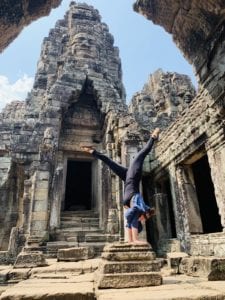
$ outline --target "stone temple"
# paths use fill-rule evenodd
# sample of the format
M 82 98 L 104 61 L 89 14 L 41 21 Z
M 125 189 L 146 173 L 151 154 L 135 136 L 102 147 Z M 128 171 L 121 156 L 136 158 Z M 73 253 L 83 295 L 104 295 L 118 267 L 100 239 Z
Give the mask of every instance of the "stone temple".
M 149 137 L 149 131 L 156 127 L 162 128 L 162 134 L 154 150 L 145 161 L 142 184 L 142 189 L 146 202 L 150 202 L 157 208 L 157 215 L 148 222 L 144 233 L 158 255 L 163 256 L 168 252 L 181 250 L 193 255 L 225 256 L 225 196 L 224 93 L 224 26 L 221 15 L 225 8 L 222 1 L 205 1 L 205 7 L 194 0 L 185 7 L 175 1 L 167 11 L 164 1 L 151 1 L 137 0 L 134 9 L 165 28 L 172 36 L 190 62 L 194 65 L 199 82 L 199 88 L 196 92 L 188 76 L 175 73 L 165 73 L 160 69 L 151 75 L 141 91 L 134 95 L 129 106 L 126 104 L 119 53 L 106 24 L 102 23 L 98 11 L 89 5 L 72 2 L 63 20 L 59 20 L 44 40 L 33 87 L 24 103 L 16 101 L 4 107 L 0 119 L 0 263 L 13 262 L 23 248 L 38 249 L 48 256 L 54 257 L 59 249 L 77 246 L 92 246 L 97 256 L 106 243 L 124 240 L 124 220 L 121 202 L 123 190 L 122 182 L 101 163 L 79 149 L 82 144 L 93 146 L 123 165 L 127 166 Z M 203 29 L 197 31 L 200 21 Z M 2 43 L 3 47 L 13 38 Z

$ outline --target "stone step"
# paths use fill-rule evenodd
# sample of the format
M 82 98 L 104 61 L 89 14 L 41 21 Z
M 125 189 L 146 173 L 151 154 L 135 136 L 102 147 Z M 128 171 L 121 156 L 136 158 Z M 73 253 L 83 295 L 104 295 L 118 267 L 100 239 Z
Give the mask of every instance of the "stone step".
M 95 222 L 85 223 L 78 222 L 72 221 L 74 222 L 61 222 L 61 224 L 60 228 L 79 228 L 81 231 L 83 228 L 86 229 L 93 227 L 98 228 L 99 226 L 99 222 Z
M 61 218 L 61 223 L 69 223 L 69 222 L 73 223 L 77 224 L 75 223 L 83 224 L 98 223 L 99 223 L 99 218 L 77 218 L 73 217 L 75 218 Z
M 46 248 L 45 256 L 48 258 L 55 258 L 57 257 L 57 253 L 59 249 L 65 249 L 77 247 L 92 247 L 95 254 L 95 256 L 100 256 L 104 247 L 106 243 L 104 242 L 80 242 L 80 243 L 72 241 L 57 241 L 55 242 L 48 242 Z
M 123 273 L 144 272 L 160 272 L 161 268 L 161 265 L 160 261 L 156 260 L 148 261 L 112 261 L 102 260 L 99 266 L 98 272 L 105 274 Z
M 83 218 L 88 217 L 97 217 L 97 218 L 99 217 L 99 213 L 95 211 L 90 210 L 86 210 L 84 211 L 64 211 L 61 213 L 61 217 L 85 217 Z
M 103 249 L 107 243 L 103 242 L 83 242 L 78 244 L 80 245 L 78 246 L 85 246 L 83 247 L 87 246 L 92 247 L 95 253 L 95 256 L 101 256 L 101 254 L 103 250 Z
M 104 288 L 104 289 L 109 288 L 117 288 L 115 289 L 122 288 L 142 287 L 153 286 L 158 286 L 162 284 L 162 277 L 160 273 L 156 272 L 134 272 L 130 273 L 124 273 L 104 274 L 100 274 L 97 281 L 97 286 L 99 289 Z
M 92 300 L 96 299 L 93 288 L 93 273 L 89 274 L 83 274 L 79 276 L 74 276 L 73 282 L 64 277 L 64 279 L 55 277 L 51 279 L 43 278 L 33 278 L 25 280 L 18 285 L 15 285 L 11 287 L 6 289 L 1 295 L 1 299 L 19 300 L 24 300 L 33 299 L 40 300 L 53 299 L 57 300 L 70 299 L 83 299 Z
M 79 233 L 84 234 L 90 232 L 96 232 L 101 233 L 103 232 L 102 229 L 94 227 L 90 226 L 92 227 L 86 226 L 88 227 L 75 227 L 61 228 L 56 230 L 56 234 L 59 233 L 75 233 L 73 234 Z
M 92 218 L 87 219 L 87 218 L 85 219 L 76 218 L 72 219 L 61 219 L 61 224 L 67 223 L 70 224 L 68 223 L 75 224 L 80 224 L 81 227 L 81 224 L 99 224 L 99 220 L 98 218 L 94 218 L 90 219 Z
M 83 216 L 85 217 L 79 216 L 74 215 L 72 216 L 61 216 L 61 221 L 68 221 L 72 220 L 76 221 L 89 222 L 91 220 L 99 221 L 99 217 L 95 216 Z
M 116 235 L 108 234 L 104 234 L 88 233 L 86 234 L 85 235 L 85 241 L 88 242 L 113 242 L 119 240 L 119 235 L 115 234 Z
M 90 228 L 82 228 L 84 229 L 78 228 L 65 228 L 56 230 L 55 239 L 61 241 L 59 240 L 69 241 L 76 241 L 81 242 L 85 241 L 85 238 L 86 234 L 94 233 L 96 237 L 102 233 L 102 230 L 97 228 L 92 227 Z M 71 239 L 72 237 L 72 240 Z

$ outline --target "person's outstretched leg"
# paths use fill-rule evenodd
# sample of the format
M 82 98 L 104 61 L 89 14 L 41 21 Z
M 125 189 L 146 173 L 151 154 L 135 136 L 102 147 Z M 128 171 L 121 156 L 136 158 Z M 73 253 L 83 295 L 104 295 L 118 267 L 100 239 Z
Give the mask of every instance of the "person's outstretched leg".
M 148 142 L 142 150 L 138 152 L 138 153 L 129 167 L 126 174 L 126 178 L 124 188 L 124 205 L 125 205 L 129 207 L 130 205 L 130 201 L 133 195 L 140 193 L 139 189 L 139 185 L 141 180 L 143 163 L 146 156 L 150 151 L 154 143 L 154 140 L 158 138 L 159 130 L 160 129 L 156 128 L 151 135 L 151 137 Z
M 128 169 L 127 174 L 126 182 L 131 181 L 132 181 L 134 187 L 136 187 L 138 191 L 139 189 L 139 185 L 141 178 L 143 163 L 145 158 L 151 150 L 155 140 L 158 138 L 159 132 L 159 128 L 156 128 L 151 135 L 150 139 L 149 140 L 146 144 L 141 151 L 139 151 L 134 159 Z
M 139 191 L 139 187 L 141 179 L 143 163 L 145 158 L 150 151 L 154 143 L 154 140 L 158 138 L 159 132 L 158 128 L 153 131 L 148 142 L 142 150 L 138 152 L 137 156 L 135 158 L 128 169 L 125 184 L 125 195 L 127 195 L 127 199 L 129 199 L 129 195 L 135 195 L 130 202 L 130 206 L 129 217 L 132 221 L 132 237 L 133 243 L 146 243 L 138 240 L 138 227 L 136 223 L 142 216 L 145 220 L 145 216 L 149 218 L 150 216 L 154 214 L 150 207 L 145 204 L 143 199 Z M 148 214 L 146 215 L 147 210 Z
M 103 154 L 97 151 L 92 147 L 86 146 L 81 146 L 82 150 L 89 153 L 94 156 L 94 157 L 103 161 L 112 171 L 124 181 L 125 181 L 126 178 L 127 168 L 124 167 L 112 160 L 110 158 Z

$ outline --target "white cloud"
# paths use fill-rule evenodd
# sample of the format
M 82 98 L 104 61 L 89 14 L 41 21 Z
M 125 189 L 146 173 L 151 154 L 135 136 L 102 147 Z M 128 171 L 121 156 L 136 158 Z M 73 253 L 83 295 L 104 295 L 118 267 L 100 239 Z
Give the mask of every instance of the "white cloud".
M 25 100 L 27 93 L 31 90 L 33 85 L 34 79 L 33 77 L 30 77 L 26 74 L 25 74 L 15 82 L 14 83 L 10 83 L 9 78 L 3 75 L 0 75 L 0 112 L 4 106 L 8 103 L 15 100 Z

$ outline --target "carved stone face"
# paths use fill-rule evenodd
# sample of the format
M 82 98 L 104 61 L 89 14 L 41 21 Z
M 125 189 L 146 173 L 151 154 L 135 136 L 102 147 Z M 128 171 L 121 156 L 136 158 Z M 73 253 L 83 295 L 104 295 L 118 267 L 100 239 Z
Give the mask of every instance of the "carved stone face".
M 192 96 L 190 92 L 186 92 L 184 95 L 184 99 L 183 97 L 185 103 L 190 103 L 193 97 Z
M 75 49 L 81 50 L 79 49 L 83 50 L 87 50 L 96 43 L 94 43 L 94 39 L 91 35 L 83 33 L 81 34 L 77 34 L 74 38 L 73 42 L 75 47 L 77 48 Z

